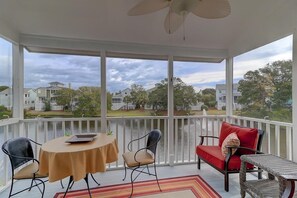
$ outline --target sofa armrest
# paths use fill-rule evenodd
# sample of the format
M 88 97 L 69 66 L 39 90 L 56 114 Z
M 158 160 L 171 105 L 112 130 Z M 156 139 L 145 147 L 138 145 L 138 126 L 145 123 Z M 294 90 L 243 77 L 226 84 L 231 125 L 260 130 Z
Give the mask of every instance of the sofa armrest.
M 254 152 L 256 154 L 264 154 L 264 153 L 250 148 L 238 146 L 228 146 L 227 144 L 226 148 L 228 148 L 228 152 L 225 158 L 225 170 L 227 171 L 230 159 L 232 155 L 232 149 L 236 148 L 237 149 L 242 149 Z
M 200 135 L 199 137 L 201 138 L 200 141 L 199 145 L 202 145 L 204 141 L 204 138 L 209 138 L 218 139 L 220 138 L 216 136 L 212 136 Z
M 228 155 L 229 153 L 232 154 L 232 150 L 233 148 L 238 149 L 242 149 L 254 152 L 256 154 L 264 154 L 264 153 L 250 148 L 238 146 L 228 146 L 227 144 L 226 148 L 228 148 Z

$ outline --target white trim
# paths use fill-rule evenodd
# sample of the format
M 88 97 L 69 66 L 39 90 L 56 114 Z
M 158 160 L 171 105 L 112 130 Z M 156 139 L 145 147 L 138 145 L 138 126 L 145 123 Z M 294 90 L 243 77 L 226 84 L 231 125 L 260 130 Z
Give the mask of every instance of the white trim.
M 227 117 L 232 116 L 233 114 L 233 58 L 229 58 L 227 59 L 226 60 L 226 113 Z
M 107 128 L 107 123 L 106 119 L 107 115 L 107 100 L 106 83 L 106 52 L 104 51 L 102 51 L 100 52 L 101 56 L 101 66 L 100 64 L 101 70 L 101 132 L 106 132 Z
M 173 56 L 169 56 L 168 59 L 168 106 L 167 104 L 168 110 L 168 118 L 169 116 L 168 123 L 168 151 L 169 161 L 169 165 L 172 166 L 174 165 L 174 161 L 175 157 L 174 152 L 174 129 L 173 124 L 174 126 L 174 95 L 173 90 L 174 92 L 173 83 Z
M 169 46 L 159 45 L 154 45 L 134 43 L 123 42 L 109 41 L 99 41 L 83 39 L 74 39 L 54 37 L 40 36 L 22 34 L 20 37 L 20 43 L 30 50 L 30 48 L 33 50 L 45 52 L 45 50 L 49 50 L 53 54 L 55 49 L 60 53 L 69 51 L 69 53 L 73 53 L 77 54 L 81 53 L 86 55 L 88 53 L 91 55 L 98 55 L 98 52 L 102 50 L 110 52 L 128 54 L 133 54 L 154 55 L 158 57 L 165 55 L 169 55 L 187 58 L 189 61 L 192 56 L 194 60 L 200 58 L 213 58 L 216 60 L 219 58 L 223 59 L 226 58 L 228 53 L 227 50 L 209 49 L 204 49 L 192 47 Z
M 293 140 L 293 161 L 297 162 L 297 31 L 295 31 L 295 32 L 293 35 L 293 41 L 292 60 L 293 58 L 292 65 L 292 103 L 293 109 L 292 114 L 293 132 L 292 136 Z

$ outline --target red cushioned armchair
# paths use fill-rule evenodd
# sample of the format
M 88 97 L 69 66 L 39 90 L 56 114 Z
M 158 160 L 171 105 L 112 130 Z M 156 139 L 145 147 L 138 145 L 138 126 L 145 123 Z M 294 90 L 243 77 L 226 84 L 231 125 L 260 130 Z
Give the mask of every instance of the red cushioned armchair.
M 264 131 L 253 128 L 248 128 L 230 124 L 226 122 L 223 122 L 221 128 L 220 137 L 210 136 L 200 136 L 201 138 L 200 144 L 196 148 L 196 153 L 198 156 L 198 169 L 201 168 L 200 164 L 202 160 L 210 165 L 219 171 L 224 174 L 225 180 L 225 191 L 229 192 L 229 174 L 234 173 L 239 173 L 241 163 L 240 156 L 244 154 L 251 154 L 260 153 L 261 146 L 264 133 Z M 240 141 L 240 146 L 226 146 L 227 150 L 227 153 L 225 157 L 222 152 L 222 144 L 226 137 L 231 133 L 235 133 Z M 215 146 L 203 145 L 205 138 L 215 138 L 219 140 L 219 145 Z M 254 169 L 254 165 L 248 164 L 247 168 L 248 168 L 247 172 L 258 172 L 258 178 L 260 179 L 262 178 L 261 171 L 262 170 Z M 232 149 L 236 149 L 236 151 L 232 156 Z

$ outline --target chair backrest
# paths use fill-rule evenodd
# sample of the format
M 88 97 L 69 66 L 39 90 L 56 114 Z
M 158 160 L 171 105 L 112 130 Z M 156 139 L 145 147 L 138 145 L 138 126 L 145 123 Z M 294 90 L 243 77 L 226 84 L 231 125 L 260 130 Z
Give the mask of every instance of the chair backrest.
M 161 138 L 162 135 L 160 130 L 156 129 L 155 129 L 151 131 L 148 136 L 147 143 L 147 149 L 151 151 L 153 154 L 154 152 L 154 156 L 156 154 L 156 150 L 157 146 L 158 143 Z
M 34 158 L 34 155 L 30 139 L 23 137 L 18 137 L 20 138 L 16 138 L 8 140 L 2 145 L 2 149 L 4 153 L 8 155 L 11 162 L 11 165 L 13 170 L 30 161 Z M 23 157 L 27 157 L 25 158 L 18 158 L 13 156 Z

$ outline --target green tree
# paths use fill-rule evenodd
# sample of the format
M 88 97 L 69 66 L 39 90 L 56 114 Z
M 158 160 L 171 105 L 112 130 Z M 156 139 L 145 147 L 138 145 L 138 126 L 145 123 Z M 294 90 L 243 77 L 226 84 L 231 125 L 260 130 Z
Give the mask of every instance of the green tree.
M 281 110 L 288 107 L 285 106 L 292 97 L 292 61 L 277 61 L 270 64 L 268 64 L 263 68 L 253 71 L 249 71 L 244 75 L 244 79 L 240 80 L 238 89 L 241 93 L 241 97 L 238 98 L 238 103 L 242 104 L 244 107 L 242 114 L 247 116 L 256 117 L 270 116 L 270 118 L 276 118 L 273 120 L 282 120 L 279 116 L 279 112 L 281 111 L 285 113 L 291 114 L 290 110 Z M 289 115 L 284 115 L 280 117 L 292 117 Z
M 147 93 L 143 87 L 144 86 L 133 84 L 131 87 L 130 100 L 135 106 L 136 109 L 144 108 L 145 104 L 148 102 L 148 98 Z
M 216 103 L 216 90 L 212 88 L 207 88 L 203 90 L 202 89 L 201 100 L 206 106 L 211 107 L 215 107 Z
M 174 78 L 174 106 L 175 110 L 189 110 L 191 105 L 197 104 L 197 100 L 195 92 L 193 87 L 185 84 L 180 78 Z M 156 88 L 151 92 L 150 93 L 148 97 L 149 99 L 149 104 L 153 106 L 153 109 L 164 110 L 168 109 L 167 108 L 167 103 L 168 95 L 167 90 L 168 84 L 168 80 L 167 78 L 156 84 Z
M 64 106 L 64 109 L 66 106 L 66 109 L 70 110 L 72 109 L 73 101 L 75 97 L 75 92 L 76 94 L 75 90 L 68 88 L 64 88 L 62 89 L 57 91 L 56 94 L 57 99 L 56 100 L 57 104 L 60 105 Z
M 74 114 L 74 115 L 79 116 L 91 117 L 94 116 L 99 116 L 100 114 L 101 102 L 100 104 L 101 98 L 101 89 L 98 87 L 89 87 L 83 86 L 85 87 L 80 87 L 76 92 L 76 97 L 77 103 L 75 107 Z
M 129 106 L 127 105 L 130 105 L 128 104 L 132 102 L 131 97 L 130 95 L 126 95 L 123 99 L 123 102 L 126 103 L 126 110 L 129 110 Z

